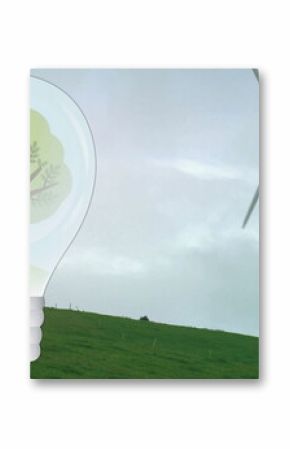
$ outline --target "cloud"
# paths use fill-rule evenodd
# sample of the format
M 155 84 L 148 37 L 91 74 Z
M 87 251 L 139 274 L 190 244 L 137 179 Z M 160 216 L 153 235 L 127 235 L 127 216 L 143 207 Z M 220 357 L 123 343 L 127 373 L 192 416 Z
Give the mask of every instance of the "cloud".
M 154 159 L 155 165 L 171 168 L 201 180 L 210 181 L 214 181 L 218 180 L 225 181 L 244 181 L 255 184 L 257 182 L 254 170 L 247 168 L 246 171 L 229 165 L 224 165 L 211 162 L 202 162 L 192 159 L 183 159 L 161 160 Z
M 130 276 L 144 273 L 146 271 L 144 263 L 140 260 L 135 258 L 131 258 L 120 254 L 116 254 L 96 248 L 95 250 L 88 249 L 80 251 L 73 257 L 68 258 L 66 263 L 69 269 L 74 268 L 81 272 L 81 266 L 87 271 L 91 272 L 95 275 L 101 275 Z
M 238 229 L 225 229 L 221 230 L 217 229 L 213 229 L 205 224 L 201 225 L 191 226 L 186 227 L 178 233 L 174 243 L 174 247 L 179 250 L 190 249 L 194 249 L 201 252 L 210 252 L 218 250 L 220 248 L 227 246 L 234 247 L 236 243 L 255 245 L 258 247 L 259 239 L 259 235 L 257 231 L 250 229 L 246 230 Z

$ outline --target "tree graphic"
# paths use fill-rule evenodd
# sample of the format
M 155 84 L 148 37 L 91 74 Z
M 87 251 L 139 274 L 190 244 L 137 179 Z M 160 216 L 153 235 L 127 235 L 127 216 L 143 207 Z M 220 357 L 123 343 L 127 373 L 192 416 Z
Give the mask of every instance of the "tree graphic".
M 60 141 L 51 133 L 47 120 L 38 112 L 31 110 L 30 117 L 30 189 L 31 211 L 31 222 L 34 223 L 45 219 L 53 214 L 59 207 L 68 195 L 71 189 L 72 181 L 70 172 L 64 161 L 64 150 Z

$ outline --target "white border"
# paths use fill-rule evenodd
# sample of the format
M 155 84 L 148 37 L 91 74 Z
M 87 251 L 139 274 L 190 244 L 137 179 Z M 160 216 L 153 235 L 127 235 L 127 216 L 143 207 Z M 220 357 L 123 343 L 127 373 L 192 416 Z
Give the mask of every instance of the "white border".
M 156 447 L 171 449 L 193 446 L 200 448 L 230 449 L 289 446 L 289 337 L 288 333 L 290 312 L 289 257 L 290 216 L 288 212 L 289 194 L 290 141 L 289 124 L 289 90 L 290 68 L 288 43 L 290 39 L 288 2 L 280 0 L 275 2 L 249 1 L 160 1 L 91 1 L 73 2 L 52 0 L 48 2 L 20 1 L 11 0 L 2 5 L 0 18 L 1 58 L 1 187 L 1 306 L 0 323 L 2 350 L 0 393 L 3 416 L 0 440 L 3 447 L 22 447 L 49 449 L 53 447 L 86 448 L 93 447 L 126 449 Z M 261 169 L 263 193 L 261 199 L 262 275 L 261 279 L 262 363 L 262 379 L 258 382 L 152 382 L 148 384 L 141 382 L 30 382 L 27 364 L 28 280 L 28 158 L 25 150 L 28 146 L 28 86 L 29 68 L 36 67 L 110 66 L 259 67 L 261 77 Z

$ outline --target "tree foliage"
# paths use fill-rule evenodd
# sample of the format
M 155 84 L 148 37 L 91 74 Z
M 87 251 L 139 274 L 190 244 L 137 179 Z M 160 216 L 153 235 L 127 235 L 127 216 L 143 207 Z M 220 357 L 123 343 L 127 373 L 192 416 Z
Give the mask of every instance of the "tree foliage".
M 71 189 L 72 181 L 70 172 L 64 161 L 64 150 L 60 141 L 51 133 L 47 120 L 38 112 L 31 110 L 30 117 L 30 188 L 31 210 L 31 222 L 34 223 L 45 219 L 52 215 L 59 207 L 68 195 Z

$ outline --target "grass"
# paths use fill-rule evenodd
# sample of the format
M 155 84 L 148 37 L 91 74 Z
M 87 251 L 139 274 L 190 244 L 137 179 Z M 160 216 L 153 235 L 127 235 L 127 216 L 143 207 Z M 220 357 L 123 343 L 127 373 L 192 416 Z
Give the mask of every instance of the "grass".
M 259 338 L 226 332 L 162 324 L 76 311 L 46 308 L 40 359 L 31 364 L 31 379 L 91 379 L 201 379 L 257 379 L 259 371 Z

